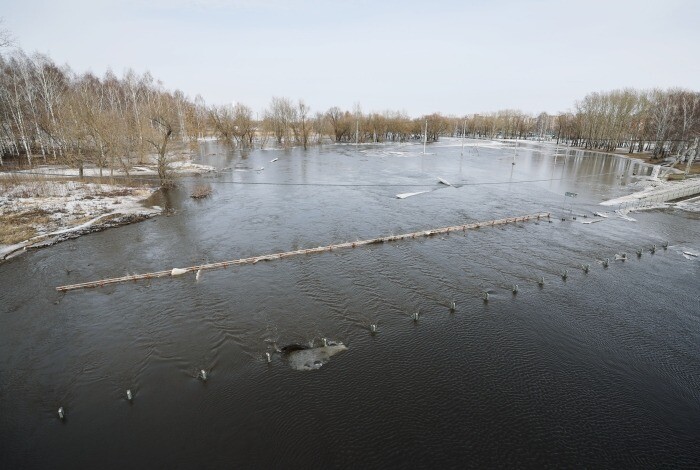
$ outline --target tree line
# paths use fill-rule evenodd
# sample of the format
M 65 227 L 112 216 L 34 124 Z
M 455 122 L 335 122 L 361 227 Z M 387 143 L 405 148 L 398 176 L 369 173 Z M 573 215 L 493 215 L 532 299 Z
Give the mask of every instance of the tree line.
M 514 109 L 464 116 L 444 116 L 438 113 L 412 118 L 404 112 L 392 111 L 363 113 L 358 103 L 351 111 L 335 107 L 316 113 L 303 101 L 274 96 L 268 107 L 259 114 L 244 104 L 207 105 L 201 95 L 191 99 L 179 90 L 169 91 L 148 73 L 140 74 L 128 69 L 120 78 L 109 70 L 102 78 L 90 73 L 76 73 L 67 66 L 58 66 L 48 56 L 40 54 L 27 55 L 16 48 L 11 54 L 0 55 L 0 166 L 7 157 L 33 165 L 38 162 L 62 161 L 82 171 L 87 163 L 111 174 L 117 170 L 128 173 L 154 155 L 162 185 L 169 184 L 168 156 L 175 149 L 194 144 L 203 137 L 214 137 L 231 145 L 248 148 L 270 145 L 306 147 L 325 142 L 347 143 L 396 142 L 421 139 L 436 141 L 443 136 L 516 139 L 540 138 L 561 140 L 573 146 L 611 151 L 624 146 L 629 152 L 650 151 L 657 157 L 686 153 L 700 134 L 700 93 L 683 89 L 651 90 L 626 89 L 589 94 L 575 104 L 574 110 L 557 115 L 541 114 L 534 116 Z

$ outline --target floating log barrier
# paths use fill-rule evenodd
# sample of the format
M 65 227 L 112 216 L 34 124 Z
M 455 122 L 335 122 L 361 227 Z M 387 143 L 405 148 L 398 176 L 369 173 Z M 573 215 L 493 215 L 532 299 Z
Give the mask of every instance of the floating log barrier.
M 539 213 L 529 215 L 499 219 L 488 221 L 440 228 L 397 235 L 393 235 L 365 240 L 335 244 L 313 248 L 290 251 L 240 259 L 193 266 L 185 268 L 173 268 L 169 270 L 140 274 L 130 275 L 56 287 L 57 291 L 65 292 L 79 289 L 101 287 L 111 284 L 166 277 L 181 276 L 191 272 L 200 273 L 205 270 L 219 269 L 238 265 L 255 264 L 261 261 L 268 261 L 277 260 L 294 256 L 328 252 L 339 249 L 354 248 L 361 246 L 406 240 L 421 237 L 430 237 L 435 235 L 476 229 L 487 226 L 503 225 L 534 220 L 549 219 L 551 213 Z

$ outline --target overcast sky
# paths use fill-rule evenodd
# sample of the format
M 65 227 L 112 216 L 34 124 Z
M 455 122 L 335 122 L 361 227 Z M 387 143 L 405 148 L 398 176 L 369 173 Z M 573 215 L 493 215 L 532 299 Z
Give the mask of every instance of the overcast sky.
M 108 67 L 120 76 L 129 66 L 140 73 L 148 70 L 169 89 L 178 88 L 192 97 L 200 93 L 209 104 L 241 102 L 260 112 L 274 95 L 304 100 L 317 112 L 335 105 L 350 109 L 358 101 L 364 111 L 403 110 L 414 116 L 437 111 L 447 114 L 464 114 L 510 108 L 533 113 L 566 111 L 589 92 L 622 88 L 681 87 L 700 90 L 700 0 L 467 0 L 461 1 L 293 0 L 0 0 L 0 15 L 24 51 L 48 53 L 58 64 L 68 64 L 78 73 L 89 70 L 101 76 Z

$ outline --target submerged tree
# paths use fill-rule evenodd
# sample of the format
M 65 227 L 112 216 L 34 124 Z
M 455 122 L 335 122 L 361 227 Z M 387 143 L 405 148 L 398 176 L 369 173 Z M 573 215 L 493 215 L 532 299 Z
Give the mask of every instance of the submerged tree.
M 176 108 L 173 104 L 174 97 L 166 93 L 155 94 L 147 110 L 147 114 L 150 125 L 146 129 L 145 134 L 145 140 L 157 151 L 157 166 L 160 183 L 162 187 L 167 187 L 172 186 L 173 180 L 168 167 L 169 162 L 168 157 L 168 145 L 181 131 L 179 118 L 177 114 Z

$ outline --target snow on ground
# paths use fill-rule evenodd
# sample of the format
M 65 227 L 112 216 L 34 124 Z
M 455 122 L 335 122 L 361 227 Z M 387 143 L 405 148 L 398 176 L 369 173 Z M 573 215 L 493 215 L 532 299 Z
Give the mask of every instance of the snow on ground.
M 27 170 L 20 170 L 14 173 L 25 174 L 35 174 L 55 176 L 79 176 L 79 169 L 62 165 L 43 165 Z M 177 174 L 201 174 L 217 171 L 213 166 L 197 164 L 189 160 L 181 160 L 177 161 L 171 161 L 168 165 L 171 171 Z M 157 166 L 152 163 L 134 165 L 129 171 L 129 175 L 133 176 L 138 175 L 158 175 Z M 103 168 L 100 175 L 100 168 L 93 166 L 85 166 L 83 170 L 83 175 L 87 177 L 112 176 L 112 174 L 109 169 Z M 115 169 L 113 176 L 126 176 L 126 172 L 122 169 Z M 0 176 L 4 175 L 0 172 Z
M 27 240 L 16 240 L 10 245 L 0 245 L 0 260 L 5 259 L 19 250 L 30 247 L 47 245 L 85 233 L 145 219 L 161 213 L 160 207 L 145 207 L 142 202 L 152 195 L 155 189 L 151 188 L 136 188 L 69 181 L 28 181 L 9 186 L 0 196 L 0 220 L 7 224 L 11 223 L 22 228 L 19 234 L 31 234 Z
M 217 170 L 212 166 L 193 163 L 192 161 L 179 161 L 177 162 L 171 162 L 169 165 L 170 169 L 177 173 L 196 174 L 201 174 L 210 172 L 214 172 Z

